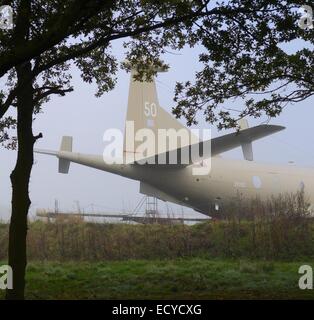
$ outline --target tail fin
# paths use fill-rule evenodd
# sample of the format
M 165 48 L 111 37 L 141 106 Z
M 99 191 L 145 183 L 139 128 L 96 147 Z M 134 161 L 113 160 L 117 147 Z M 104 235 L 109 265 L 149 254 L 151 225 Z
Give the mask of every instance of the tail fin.
M 126 159 L 130 158 L 131 154 L 135 154 L 139 145 L 143 144 L 143 141 L 137 141 L 134 137 L 130 138 L 128 129 L 132 126 L 135 134 L 142 129 L 149 129 L 155 135 L 155 146 L 158 146 L 157 138 L 159 129 L 173 129 L 177 132 L 181 129 L 185 129 L 189 136 L 191 131 L 186 128 L 176 119 L 162 108 L 160 106 L 158 99 L 155 80 L 151 82 L 143 81 L 137 81 L 133 78 L 136 72 L 133 68 L 131 74 L 129 92 L 125 134 L 124 139 L 124 152 Z M 189 141 L 185 142 L 180 141 L 180 146 L 183 147 L 190 144 L 190 136 Z M 145 156 L 152 156 L 152 154 L 148 154 Z M 155 155 L 157 152 L 157 147 L 155 151 Z M 133 141 L 129 140 L 133 138 Z
M 250 140 L 246 140 L 248 141 L 243 141 L 243 143 L 241 145 L 244 159 L 248 161 L 253 161 L 253 154 L 252 141 Z M 240 130 L 244 130 L 249 128 L 248 120 L 243 118 L 238 121 L 239 127 L 240 125 Z
M 60 152 L 64 151 L 71 152 L 72 152 L 73 138 L 70 136 L 63 136 L 62 139 L 60 148 Z M 69 160 L 64 159 L 60 158 L 59 161 L 59 173 L 67 174 L 69 172 L 70 162 Z

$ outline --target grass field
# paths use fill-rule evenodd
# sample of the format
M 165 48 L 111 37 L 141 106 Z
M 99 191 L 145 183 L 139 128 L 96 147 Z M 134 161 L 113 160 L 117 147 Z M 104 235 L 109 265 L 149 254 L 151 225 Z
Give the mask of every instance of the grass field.
M 28 261 L 26 299 L 314 299 L 314 290 L 300 290 L 298 286 L 299 277 L 298 270 L 301 265 L 308 264 L 314 267 L 314 220 L 302 215 L 304 210 L 290 201 L 281 206 L 282 202 L 275 202 L 276 214 L 266 214 L 268 207 L 259 206 L 254 219 L 243 220 L 236 215 L 221 221 L 213 221 L 190 226 L 172 224 L 168 225 L 97 224 L 74 220 L 65 221 L 61 219 L 48 223 L 37 221 L 29 223 L 27 245 Z M 7 257 L 9 225 L 0 223 L 0 261 L 5 261 Z M 0 290 L 0 298 L 4 298 L 4 292 Z M 289 210 L 280 209 L 288 206 Z
M 299 266 L 306 263 L 314 266 L 314 261 L 294 262 L 274 262 L 239 260 L 212 260 L 195 258 L 158 261 L 136 260 L 109 262 L 67 262 L 63 263 L 43 262 L 33 262 L 28 265 L 26 299 L 314 299 L 314 290 L 299 290 L 298 285 L 299 276 L 298 272 Z M 4 292 L 0 290 L 0 298 L 4 298 Z

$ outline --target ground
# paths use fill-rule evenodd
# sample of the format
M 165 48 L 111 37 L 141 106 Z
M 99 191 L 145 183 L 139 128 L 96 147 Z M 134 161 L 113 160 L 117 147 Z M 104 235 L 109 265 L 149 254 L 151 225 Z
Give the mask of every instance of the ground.
M 314 261 L 286 262 L 253 261 L 245 260 L 211 260 L 199 258 L 191 258 L 159 261 L 139 260 L 133 260 L 114 262 L 68 262 L 64 263 L 56 262 L 33 262 L 29 263 L 27 275 L 27 286 L 26 295 L 27 299 L 314 299 L 314 290 L 299 290 L 298 285 L 299 276 L 298 271 L 301 264 L 308 264 L 314 267 Z M 4 298 L 4 292 L 0 290 L 0 298 Z

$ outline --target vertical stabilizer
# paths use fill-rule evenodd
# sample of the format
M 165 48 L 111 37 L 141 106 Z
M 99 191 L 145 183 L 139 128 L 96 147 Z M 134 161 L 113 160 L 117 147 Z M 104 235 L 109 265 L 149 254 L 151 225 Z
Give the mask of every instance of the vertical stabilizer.
M 72 152 L 73 140 L 74 139 L 70 136 L 63 136 L 62 139 L 60 148 L 60 152 L 64 151 L 71 152 Z M 59 173 L 67 174 L 69 172 L 70 162 L 70 161 L 65 159 L 59 158 Z
M 133 162 L 127 160 L 132 158 L 132 156 L 138 153 L 139 147 L 146 139 L 141 137 L 146 133 L 153 134 L 155 138 L 155 151 L 149 147 L 144 157 L 148 157 L 158 153 L 158 133 L 159 129 L 166 129 L 169 135 L 172 130 L 172 139 L 177 139 L 179 148 L 190 144 L 190 138 L 186 139 L 177 138 L 180 136 L 180 130 L 183 129 L 181 132 L 185 131 L 183 135 L 191 136 L 191 132 L 184 126 L 172 115 L 160 107 L 157 94 L 155 80 L 150 82 L 144 81 L 137 81 L 133 78 L 136 72 L 133 68 L 131 72 L 126 123 L 126 127 L 124 141 L 124 153 L 126 158 L 126 162 Z M 165 147 L 168 151 L 173 149 L 168 140 L 168 145 L 161 147 L 163 152 Z M 130 132 L 134 131 L 134 137 Z M 149 129 L 145 131 L 141 129 Z
M 252 141 L 248 140 L 247 141 L 243 141 L 241 145 L 244 159 L 249 161 L 253 161 L 253 154 Z M 249 128 L 248 120 L 243 118 L 238 121 L 238 123 L 241 131 L 242 130 Z

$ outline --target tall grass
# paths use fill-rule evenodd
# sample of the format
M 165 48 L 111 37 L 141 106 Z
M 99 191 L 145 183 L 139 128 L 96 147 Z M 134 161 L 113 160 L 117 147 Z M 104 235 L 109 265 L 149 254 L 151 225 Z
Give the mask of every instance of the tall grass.
M 314 258 L 314 220 L 308 215 L 309 208 L 302 193 L 293 195 L 285 195 L 263 202 L 258 199 L 248 202 L 237 201 L 235 205 L 230 204 L 228 208 L 221 213 L 223 220 L 216 220 L 191 226 L 183 225 L 143 225 L 86 223 L 79 220 L 75 221 L 68 221 L 58 220 L 53 223 L 45 223 L 41 221 L 36 221 L 29 224 L 28 243 L 28 260 L 83 261 L 118 260 L 135 259 L 162 259 L 184 257 L 235 258 L 257 258 L 269 260 L 277 259 L 284 260 L 292 260 L 305 258 Z M 0 261 L 6 258 L 8 238 L 8 225 L 0 224 Z

